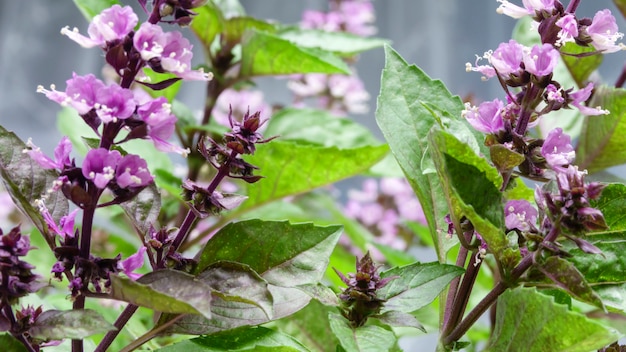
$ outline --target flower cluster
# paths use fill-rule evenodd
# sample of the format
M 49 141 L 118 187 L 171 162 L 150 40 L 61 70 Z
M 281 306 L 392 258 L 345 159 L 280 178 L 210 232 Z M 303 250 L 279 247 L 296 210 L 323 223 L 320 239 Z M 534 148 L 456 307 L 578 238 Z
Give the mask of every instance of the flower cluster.
M 351 75 L 338 75 L 310 74 L 293 76 L 292 80 L 288 82 L 288 87 L 296 96 L 296 105 L 304 105 L 305 99 L 315 98 L 319 107 L 326 109 L 339 116 L 343 116 L 349 113 L 362 114 L 368 111 L 367 101 L 370 97 L 354 68 Z M 330 12 L 310 11 L 304 11 L 301 26 L 307 29 L 318 29 L 333 32 L 345 32 L 360 36 L 368 36 L 373 34 L 377 31 L 373 24 L 375 18 L 373 4 L 367 0 L 342 0 L 332 3 Z
M 7 304 L 11 305 L 17 303 L 19 298 L 36 291 L 44 285 L 37 282 L 40 277 L 32 272 L 33 266 L 19 258 L 27 255 L 31 249 L 29 237 L 22 235 L 18 225 L 5 234 L 0 228 L 0 308 Z
M 334 268 L 337 274 L 348 287 L 338 296 L 343 302 L 343 309 L 342 313 L 351 323 L 355 328 L 364 325 L 368 318 L 379 313 L 383 306 L 385 301 L 377 296 L 377 291 L 385 286 L 396 277 L 381 278 L 378 272 L 379 266 L 376 266 L 368 252 L 359 260 L 357 257 L 356 266 L 356 273 L 346 276 Z

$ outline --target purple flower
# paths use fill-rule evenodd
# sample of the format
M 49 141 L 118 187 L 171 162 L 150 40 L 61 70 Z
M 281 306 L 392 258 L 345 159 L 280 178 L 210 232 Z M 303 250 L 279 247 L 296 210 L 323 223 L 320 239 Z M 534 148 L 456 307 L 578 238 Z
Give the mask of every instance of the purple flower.
M 78 29 L 74 28 L 71 32 L 67 26 L 61 30 L 61 34 L 66 35 L 71 39 L 80 45 L 87 48 L 98 46 L 105 48 L 108 43 L 114 42 L 120 40 L 126 36 L 131 32 L 138 22 L 138 18 L 130 6 L 113 5 L 112 7 L 103 11 L 94 17 L 88 28 L 89 38 L 78 33 Z
M 504 130 L 504 123 L 502 117 L 502 113 L 504 106 L 502 102 L 498 99 L 494 99 L 493 101 L 483 102 L 478 107 L 472 106 L 468 103 L 464 106 L 466 107 L 462 114 L 475 129 L 484 133 L 497 133 Z
M 142 245 L 136 253 L 130 256 L 126 259 L 120 262 L 121 269 L 119 269 L 131 279 L 136 280 L 143 275 L 142 274 L 134 273 L 134 271 L 142 267 L 144 263 L 144 255 L 146 252 L 146 247 Z
M 501 43 L 489 58 L 490 62 L 499 74 L 506 77 L 510 74 L 517 73 L 520 69 L 520 65 L 523 58 L 524 46 L 518 43 L 514 40 L 511 40 L 507 43 Z
M 550 131 L 543 144 L 541 149 L 541 153 L 550 167 L 554 169 L 560 169 L 570 164 L 575 158 L 575 152 L 571 142 L 570 136 L 564 134 L 562 128 L 556 128 Z
M 505 208 L 505 222 L 506 228 L 510 230 L 517 229 L 523 232 L 527 232 L 534 228 L 537 221 L 538 213 L 536 209 L 531 204 L 531 203 L 525 200 L 511 200 L 506 203 Z
M 156 25 L 147 22 L 142 24 L 133 37 L 134 48 L 139 51 L 143 60 L 147 62 L 151 68 L 158 72 L 171 72 L 182 78 L 192 80 L 209 80 L 213 77 L 211 73 L 204 73 L 202 69 L 196 71 L 191 69 L 192 50 L 192 46 L 186 38 L 184 38 L 180 32 L 163 32 L 162 28 Z
M 596 50 L 602 51 L 605 53 L 611 53 L 624 49 L 624 45 L 622 43 L 616 44 L 615 42 L 623 37 L 623 33 L 618 32 L 618 27 L 615 18 L 607 8 L 603 10 L 599 11 L 595 14 L 591 24 L 586 28 L 587 34 L 591 37 L 592 43 Z
M 94 108 L 98 100 L 98 92 L 106 85 L 92 74 L 89 74 L 85 76 L 79 76 L 74 73 L 72 79 L 66 81 L 67 86 L 65 92 L 56 91 L 54 85 L 51 86 L 51 91 L 49 91 L 40 86 L 37 89 L 38 92 L 43 93 L 50 99 L 64 106 L 68 105 L 76 109 L 79 114 L 82 115 L 86 114 Z
M 135 111 L 136 105 L 132 91 L 121 87 L 119 85 L 113 84 L 113 85 L 102 87 L 97 92 L 98 96 L 96 105 L 95 106 L 98 117 L 105 123 L 114 122 L 131 117 Z
M 93 149 L 88 152 L 83 163 L 82 169 L 82 173 L 84 177 L 92 181 L 99 189 L 104 189 L 115 176 L 117 166 L 122 156 L 117 150 L 110 151 L 103 148 L 99 148 L 97 149 Z
M 78 212 L 78 209 L 76 209 L 67 215 L 62 217 L 59 221 L 59 225 L 57 225 L 49 211 L 43 202 L 39 201 L 40 202 L 36 202 L 45 222 L 50 230 L 55 234 L 59 236 L 64 240 L 68 237 L 74 237 L 74 228 L 75 218 Z
M 592 108 L 583 105 L 590 97 L 594 87 L 593 83 L 589 82 L 587 86 L 575 92 L 569 93 L 569 103 L 579 109 L 580 112 L 584 115 L 590 116 L 599 115 L 603 115 L 609 114 L 609 111 L 601 109 L 600 107 Z
M 576 18 L 573 14 L 567 14 L 557 20 L 556 25 L 562 29 L 558 34 L 558 44 L 562 45 L 567 42 L 574 42 L 576 37 L 578 37 L 579 33 L 578 26 L 578 22 Z
M 133 154 L 129 154 L 121 158 L 117 164 L 115 175 L 116 183 L 122 188 L 134 188 L 145 187 L 153 181 L 153 177 L 148 170 L 146 161 L 139 156 Z
M 343 29 L 347 32 L 362 36 L 369 36 L 376 33 L 376 29 L 372 24 L 375 19 L 373 3 L 366 1 L 343 1 L 339 3 L 339 12 L 343 20 Z
M 562 89 L 558 88 L 553 84 L 549 84 L 546 88 L 545 91 L 545 95 L 548 102 L 552 102 L 557 104 L 560 105 L 564 103 L 565 102 L 565 98 L 564 98 L 562 93 Z
M 45 169 L 54 169 L 63 170 L 67 166 L 71 166 L 69 155 L 71 152 L 72 146 L 68 137 L 64 135 L 54 151 L 54 160 L 46 156 L 41 150 L 41 149 L 33 144 L 31 139 L 28 140 L 26 145 L 32 149 L 25 149 L 24 152 L 28 154 L 36 162 Z
M 535 12 L 545 10 L 549 12 L 555 8 L 554 5 L 555 0 L 522 0 L 524 7 L 521 7 L 513 4 L 506 0 L 496 0 L 502 4 L 498 7 L 497 12 L 518 19 L 527 15 L 535 15 Z
M 152 140 L 157 150 L 165 152 L 173 152 L 185 156 L 189 153 L 189 149 L 184 149 L 179 146 L 167 142 L 174 132 L 177 119 L 171 112 L 171 106 L 163 96 L 158 98 L 150 100 L 137 108 L 137 115 L 145 122 L 148 127 L 148 138 Z
M 550 44 L 545 44 L 541 45 L 536 45 L 532 47 L 530 51 L 525 53 L 523 60 L 525 66 L 525 70 L 538 77 L 550 75 L 553 71 L 560 57 L 559 52 Z

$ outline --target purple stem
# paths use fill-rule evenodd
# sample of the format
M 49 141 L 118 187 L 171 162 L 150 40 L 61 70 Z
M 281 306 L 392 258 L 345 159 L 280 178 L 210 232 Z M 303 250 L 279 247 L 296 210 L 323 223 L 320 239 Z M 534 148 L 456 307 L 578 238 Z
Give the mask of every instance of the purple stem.
M 467 306 L 471 292 L 480 268 L 482 261 L 478 256 L 479 252 L 475 251 L 471 258 L 462 281 L 455 298 L 453 309 L 450 316 L 450 319 L 443 333 L 445 335 L 449 333 L 452 328 L 458 325 L 462 318 Z
M 124 310 L 117 319 L 114 324 L 117 330 L 110 331 L 105 335 L 103 339 L 97 347 L 94 352 L 105 352 L 107 349 L 118 335 L 127 322 L 131 318 L 138 308 L 138 306 L 133 304 L 128 304 Z
M 626 65 L 625 65 L 622 70 L 622 71 L 615 84 L 616 89 L 617 88 L 621 88 L 624 84 L 626 81 Z
M 565 11 L 567 13 L 574 13 L 579 5 L 580 4 L 580 0 L 571 0 L 567 7 Z

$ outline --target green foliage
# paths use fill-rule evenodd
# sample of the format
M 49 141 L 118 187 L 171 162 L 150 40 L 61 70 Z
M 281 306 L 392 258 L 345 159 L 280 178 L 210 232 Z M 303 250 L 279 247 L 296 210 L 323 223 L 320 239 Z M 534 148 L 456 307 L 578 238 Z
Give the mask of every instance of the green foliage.
M 85 18 L 89 21 L 103 10 L 107 9 L 116 4 L 120 4 L 120 2 L 116 0 L 73 0 L 75 5 L 81 12 Z
M 113 325 L 108 322 L 94 310 L 86 309 L 84 310 L 73 310 L 67 311 L 47 310 L 40 315 L 29 332 L 32 337 L 36 339 L 44 340 L 81 339 L 91 335 L 116 329 Z
M 362 52 L 384 46 L 385 44 L 389 44 L 388 40 L 378 38 L 364 37 L 345 32 L 331 32 L 322 30 L 304 29 L 297 27 L 285 27 L 278 30 L 277 34 L 282 38 L 290 41 L 302 47 L 311 48 L 319 48 L 343 56 L 351 57 Z
M 600 66 L 603 60 L 603 55 L 584 55 L 595 51 L 594 47 L 583 47 L 571 42 L 565 44 L 560 50 L 562 54 L 561 57 L 563 61 L 573 78 L 579 88 L 586 86 L 590 75 Z
M 507 291 L 498 299 L 496 321 L 493 334 L 486 351 L 576 351 L 585 352 L 602 348 L 621 337 L 616 332 L 577 312 L 569 311 L 565 305 L 554 303 L 553 298 L 539 293 L 534 289 L 522 288 Z
M 390 351 L 394 346 L 396 338 L 393 332 L 378 326 L 372 325 L 367 325 L 357 328 L 353 328 L 346 319 L 336 313 L 329 313 L 330 326 L 332 331 L 339 340 L 344 350 L 349 351 L 367 352 L 368 351 L 375 352 Z

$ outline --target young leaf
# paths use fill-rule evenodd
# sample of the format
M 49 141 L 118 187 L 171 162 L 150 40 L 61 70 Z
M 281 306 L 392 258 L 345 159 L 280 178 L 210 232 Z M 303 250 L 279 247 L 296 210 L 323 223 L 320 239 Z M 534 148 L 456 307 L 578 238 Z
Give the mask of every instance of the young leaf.
M 194 32 L 206 50 L 210 48 L 215 38 L 223 29 L 224 16 L 218 6 L 211 1 L 203 6 L 194 9 L 193 11 L 197 13 L 190 25 L 191 30 Z
M 238 43 L 242 38 L 246 30 L 254 30 L 265 33 L 274 33 L 276 29 L 274 24 L 263 20 L 247 16 L 238 16 L 236 17 L 232 17 L 225 21 L 224 26 L 223 35 L 228 43 Z
M 507 290 L 498 300 L 496 314 L 496 321 L 492 337 L 486 350 L 491 352 L 516 351 L 552 351 L 585 352 L 599 349 L 617 340 L 620 336 L 615 330 L 610 329 L 591 319 L 579 313 L 567 310 L 567 306 L 554 303 L 553 298 L 539 293 L 534 289 L 524 288 L 518 288 L 514 290 Z
M 385 46 L 386 63 L 382 75 L 381 88 L 377 103 L 376 120 L 399 164 L 418 197 L 423 208 L 440 261 L 445 261 L 445 252 L 457 242 L 445 239 L 446 224 L 443 219 L 449 211 L 441 189 L 441 184 L 435 172 L 428 144 L 428 134 L 433 126 L 438 125 L 454 131 L 454 135 L 478 151 L 484 137 L 480 137 L 469 129 L 466 122 L 461 119 L 461 111 L 465 108 L 459 97 L 453 96 L 439 80 L 433 80 L 414 65 L 410 65 L 396 52 L 389 46 Z M 483 154 L 487 154 L 486 149 Z
M 43 202 L 57 224 L 61 217 L 67 215 L 69 207 L 68 201 L 61 192 L 54 192 L 47 194 L 47 190 L 52 188 L 59 175 L 56 171 L 44 169 L 27 154 L 22 151 L 28 148 L 16 135 L 0 126 L 0 174 L 3 185 L 19 209 L 30 218 L 33 223 L 42 234 L 50 247 L 54 246 L 54 239 L 38 208 L 34 204 L 35 200 L 41 199 L 45 195 L 47 195 Z
M 264 75 L 280 75 L 305 73 L 351 74 L 350 68 L 342 60 L 331 53 L 320 49 L 301 47 L 287 40 L 270 33 L 253 30 L 249 30 L 244 36 L 242 42 L 242 55 L 240 76 L 245 77 Z
M 350 57 L 365 51 L 381 47 L 390 42 L 384 39 L 360 36 L 345 32 L 331 32 L 323 30 L 309 29 L 305 29 L 298 27 L 284 27 L 277 32 L 277 35 L 284 39 L 288 40 L 302 47 L 313 48 L 318 48 L 335 53 L 339 55 Z
M 320 281 L 328 264 L 328 259 L 341 233 L 342 228 L 338 226 L 319 227 L 312 224 L 291 224 L 287 221 L 282 222 L 253 220 L 229 223 L 210 239 L 200 254 L 198 260 L 198 270 L 202 270 L 211 264 L 221 260 L 239 262 L 249 266 L 271 284 L 287 287 L 316 283 Z
M 167 313 L 183 313 L 198 314 L 210 319 L 211 313 L 211 288 L 192 276 L 183 272 L 165 269 L 146 274 L 135 281 L 115 275 L 111 275 L 111 297 L 140 306 Z
M 394 333 L 381 327 L 373 325 L 367 325 L 356 328 L 351 327 L 348 321 L 343 317 L 335 313 L 329 313 L 330 326 L 333 332 L 340 342 L 342 347 L 347 351 L 354 352 L 379 352 L 390 351 L 395 344 L 396 338 Z
M 94 17 L 104 10 L 116 4 L 121 4 L 116 0 L 73 0 L 75 5 L 81 12 L 88 21 L 91 21 L 93 17 Z
M 383 312 L 389 311 L 412 312 L 425 306 L 432 302 L 450 282 L 454 278 L 463 274 L 464 270 L 456 266 L 433 262 L 424 264 L 417 263 L 391 269 L 381 273 L 381 278 L 386 278 L 395 276 L 399 276 L 388 283 L 388 284 L 377 291 L 378 297 L 387 301 L 383 308 Z
M 382 143 L 374 137 L 370 130 L 350 119 L 346 119 L 338 118 L 324 110 L 287 108 L 281 110 L 272 116 L 264 133 L 265 136 L 279 136 L 281 141 L 293 140 L 296 141 L 305 141 L 329 147 L 334 146 L 343 149 L 356 148 L 358 147 L 380 145 Z
M 626 90 L 619 88 L 614 88 L 603 86 L 598 86 L 591 101 L 590 106 L 600 106 L 610 112 L 608 115 L 596 116 L 589 116 L 585 118 L 583 127 L 576 153 L 576 163 L 582 169 L 587 169 L 590 173 L 601 170 L 608 167 L 622 164 L 626 162 L 626 117 Z
M 312 145 L 306 145 L 283 141 L 275 140 L 270 143 L 259 145 L 255 154 L 247 157 L 246 161 L 260 168 L 257 173 L 266 177 L 261 181 L 247 186 L 249 199 L 238 210 L 249 209 L 291 195 L 303 193 L 338 181 L 355 175 L 366 170 L 371 166 L 384 157 L 388 150 L 387 145 L 371 146 L 366 146 L 350 149 L 339 149 L 335 147 L 324 147 Z
M 161 197 L 158 189 L 154 183 L 141 190 L 132 200 L 120 204 L 130 219 L 136 230 L 142 235 L 148 234 L 150 227 L 157 223 L 157 219 L 161 208 Z
M 309 350 L 297 340 L 290 336 L 264 327 L 245 327 L 210 335 L 212 336 L 200 337 L 177 343 L 158 350 L 160 352 L 227 352 L 234 351 L 238 352 L 251 351 L 303 352 L 308 352 Z
M 67 311 L 49 310 L 42 313 L 37 319 L 29 331 L 29 334 L 34 338 L 42 340 L 81 339 L 94 334 L 105 333 L 116 329 L 113 325 L 109 323 L 100 315 L 96 311 L 88 309 L 82 310 L 71 310 Z
M 275 322 L 280 331 L 284 332 L 297 339 L 313 351 L 320 352 L 333 351 L 339 343 L 330 327 L 328 316 L 332 309 L 314 300 L 312 300 L 305 308 L 288 317 L 286 317 Z

